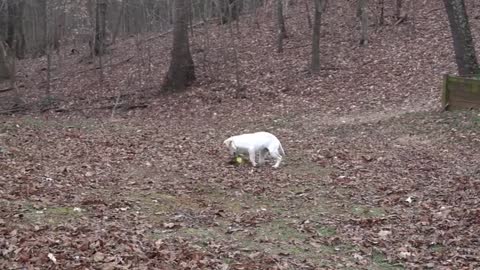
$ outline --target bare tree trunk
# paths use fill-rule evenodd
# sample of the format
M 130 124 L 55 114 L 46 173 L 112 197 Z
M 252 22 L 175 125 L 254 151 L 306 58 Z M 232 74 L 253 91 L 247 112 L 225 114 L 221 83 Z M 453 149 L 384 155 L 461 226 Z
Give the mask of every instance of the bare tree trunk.
M 52 101 L 51 100 L 51 65 L 52 67 L 51 60 L 51 45 L 48 45 L 46 55 L 47 53 L 47 85 L 45 89 L 45 100 L 48 102 Z
M 48 10 L 47 1 L 45 0 L 45 14 L 46 16 L 44 18 L 43 25 L 45 29 L 44 44 L 45 42 L 45 52 L 47 56 L 47 85 L 45 91 L 45 95 L 47 100 L 50 100 L 51 96 L 51 66 L 52 41 L 51 43 L 52 38 L 51 37 L 51 32 L 48 27 Z
M 24 105 L 24 101 L 22 100 L 22 96 L 17 86 L 16 81 L 16 72 L 17 74 L 16 65 L 16 61 L 17 61 L 15 57 L 16 53 L 12 52 L 11 54 L 10 52 L 11 58 L 10 77 L 10 88 L 14 90 L 15 94 L 15 98 L 14 103 L 15 101 L 14 107 L 21 107 Z M 14 40 L 13 48 L 17 47 L 16 46 L 16 45 Z
M 59 8 L 53 8 L 52 11 L 53 16 L 52 16 L 54 21 L 53 34 L 51 35 L 51 39 L 50 41 L 53 46 L 52 48 L 56 51 L 57 55 L 60 55 L 60 52 L 61 42 L 64 35 L 66 13 L 65 15 L 65 6 L 63 9 Z M 61 4 L 61 0 L 58 0 L 54 5 L 60 6 Z
M 188 5 L 189 11 L 189 23 L 190 33 L 192 40 L 192 46 L 194 46 L 194 36 L 193 21 L 194 19 L 193 14 L 194 8 L 193 3 L 194 2 L 190 1 L 190 5 Z
M 277 45 L 277 52 L 279 53 L 283 52 L 283 40 L 287 37 L 284 19 L 283 12 L 283 5 L 282 0 L 277 0 L 277 22 L 278 26 Z
M 8 34 L 8 10 L 4 7 L 2 6 L 0 9 L 0 40 L 5 41 L 7 40 Z
M 308 3 L 309 0 L 305 0 L 305 4 L 306 12 L 308 14 L 306 14 L 308 25 L 308 26 L 311 30 L 312 26 L 312 22 L 310 14 L 310 11 Z
M 96 25 L 95 19 L 96 17 L 94 4 L 95 0 L 87 0 L 86 3 L 86 8 L 88 15 L 90 26 L 89 24 L 90 29 L 94 29 Z M 89 52 L 89 56 L 92 57 L 95 55 L 94 48 L 95 39 L 96 35 L 95 31 L 88 31 L 90 32 L 90 36 L 88 39 Z
M 101 56 L 104 54 L 105 50 L 105 46 L 106 26 L 106 13 L 107 5 L 105 1 L 106 0 L 97 0 L 96 11 L 95 37 L 94 50 L 96 56 Z
M 379 0 L 379 15 L 378 24 L 379 26 L 383 26 L 384 24 L 384 0 Z
M 205 14 L 203 13 L 200 15 L 202 16 L 202 20 L 205 22 L 204 26 L 205 32 L 204 36 L 206 37 L 202 40 L 204 40 L 203 51 L 203 64 L 205 69 L 209 75 L 212 73 L 210 67 L 211 66 L 207 64 L 207 57 L 209 52 L 210 44 L 209 25 L 207 22 L 207 18 L 205 17 L 209 14 Z
M 253 10 L 254 8 L 253 22 L 256 26 L 257 29 L 261 28 L 260 27 L 260 25 L 258 19 L 258 5 L 256 0 L 254 0 L 254 5 Z
M 230 23 L 233 21 L 238 19 L 240 12 L 241 8 L 240 5 L 240 1 L 234 0 L 219 0 L 221 16 L 222 20 L 221 19 L 222 24 Z
M 320 69 L 320 55 L 319 51 L 320 41 L 321 17 L 323 11 L 324 1 L 326 0 L 314 0 L 315 8 L 312 39 L 312 44 L 311 67 L 311 71 L 314 73 L 318 73 Z
M 194 63 L 190 51 L 188 33 L 188 0 L 175 0 L 175 7 L 173 37 L 173 41 L 170 66 L 162 86 L 163 90 L 183 90 L 195 80 Z
M 11 64 L 10 62 L 12 57 L 10 54 L 9 47 L 8 49 L 8 44 L 3 41 L 4 40 L 0 40 L 0 81 L 9 79 L 11 75 L 10 68 L 11 70 Z
M 36 43 L 34 55 L 37 56 L 41 56 L 46 54 L 48 41 L 47 36 L 48 18 L 47 7 L 47 0 L 36 0 L 36 7 L 39 9 L 34 11 L 38 14 L 36 20 L 40 25 L 36 26 L 34 32 Z
M 396 20 L 400 20 L 402 15 L 401 16 L 401 12 L 403 1 L 404 0 L 396 0 L 396 2 L 394 16 Z
M 120 10 L 115 26 L 112 38 L 112 44 L 114 44 L 119 33 L 120 28 L 122 20 L 124 16 L 125 10 L 126 0 L 123 0 L 121 6 Z
M 368 16 L 366 12 L 367 0 L 358 0 L 357 5 L 357 16 L 360 20 L 361 26 L 361 33 L 360 42 L 359 42 L 361 46 L 364 46 L 368 44 Z
M 480 73 L 479 66 L 477 61 L 473 39 L 471 34 L 469 22 L 465 6 L 464 0 L 444 0 L 444 2 L 449 21 L 453 39 L 453 45 L 455 53 L 455 58 L 460 76 L 461 75 L 471 75 Z
M 20 108 L 24 105 L 24 101 L 22 100 L 22 96 L 16 85 L 16 54 L 14 50 L 16 46 L 14 39 L 11 49 L 5 41 L 0 41 L 0 79 L 8 79 L 10 83 L 10 88 L 15 92 L 13 108 L 16 109 Z
M 25 39 L 23 25 L 23 19 L 24 7 L 25 3 L 24 0 L 9 0 L 7 4 L 8 4 L 8 31 L 7 42 L 10 48 L 14 48 L 15 53 L 17 58 L 22 59 L 25 57 Z
M 291 5 L 289 0 L 282 0 L 284 4 L 284 9 L 283 7 L 284 15 L 286 15 L 287 17 L 289 10 L 289 6 Z
M 239 98 L 244 98 L 245 96 L 243 85 L 241 81 L 240 70 L 240 66 L 238 56 L 238 52 L 237 47 L 235 43 L 235 37 L 236 37 L 233 32 L 233 28 L 231 23 L 229 24 L 228 25 L 229 31 L 232 44 L 233 52 L 235 67 L 236 87 L 236 97 Z

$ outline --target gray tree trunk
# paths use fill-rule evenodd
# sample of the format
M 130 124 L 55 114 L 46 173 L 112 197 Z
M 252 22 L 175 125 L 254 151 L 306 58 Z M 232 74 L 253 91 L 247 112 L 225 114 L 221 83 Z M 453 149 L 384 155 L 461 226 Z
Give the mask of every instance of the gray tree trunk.
M 126 5 L 126 0 L 122 1 L 118 17 L 115 24 L 113 32 L 112 41 L 111 43 L 114 44 L 119 33 L 122 20 L 124 16 Z
M 241 1 L 235 0 L 219 0 L 220 9 L 221 15 L 221 20 L 222 24 L 230 23 L 231 22 L 238 19 L 241 9 Z
M 6 41 L 8 34 L 8 11 L 6 7 L 4 6 L 0 6 L 0 40 Z
M 401 19 L 401 15 L 402 5 L 403 0 L 396 0 L 395 10 L 394 15 L 395 19 L 397 20 Z
M 47 0 L 37 0 L 39 7 L 39 20 L 37 20 L 41 23 L 41 27 L 37 27 L 41 33 L 38 33 L 39 37 L 39 43 L 36 52 L 39 55 L 44 55 L 47 51 L 47 46 L 49 46 L 48 27 L 48 15 Z
M 283 53 L 283 41 L 287 36 L 283 12 L 283 5 L 282 0 L 277 0 L 277 22 L 278 26 L 277 45 L 277 52 L 281 53 L 282 51 Z
M 357 5 L 358 3 L 357 10 L 357 16 L 360 20 L 361 26 L 361 33 L 360 42 L 359 42 L 361 46 L 364 46 L 368 44 L 368 16 L 366 11 L 367 1 L 369 0 L 358 0 Z
M 25 56 L 25 38 L 23 26 L 23 22 L 24 4 L 25 6 L 24 0 L 10 0 L 7 2 L 8 8 L 8 25 L 7 44 L 11 47 L 9 48 L 14 48 L 16 57 L 22 60 Z
M 455 59 L 457 64 L 459 75 L 468 75 L 479 74 L 480 72 L 477 60 L 468 18 L 465 6 L 464 0 L 444 0 L 444 2 L 449 21 L 453 39 L 453 45 L 455 53 Z
M 324 1 L 326 0 L 314 0 L 315 9 L 314 14 L 313 30 L 312 39 L 312 45 L 311 66 L 311 70 L 313 73 L 317 73 L 320 69 L 320 38 L 321 20 L 321 16 L 323 11 L 324 5 Z
M 189 46 L 188 29 L 188 21 L 189 17 L 188 10 L 189 10 L 188 5 L 189 0 L 175 0 L 173 39 L 173 43 L 171 53 L 171 60 L 169 68 L 162 87 L 166 91 L 178 91 L 183 90 L 192 83 L 195 79 L 194 65 Z
M 379 0 L 379 5 L 378 3 L 379 7 L 378 5 L 379 13 L 378 24 L 379 26 L 383 26 L 384 24 L 385 19 L 384 18 L 384 8 L 385 10 L 384 4 L 384 0 Z
M 105 0 L 97 0 L 96 11 L 95 37 L 94 50 L 94 52 L 96 56 L 100 56 L 104 54 L 105 50 L 106 24 L 106 18 L 107 4 Z
M 11 69 L 11 57 L 8 49 L 8 45 L 2 40 L 0 40 L 0 81 L 2 81 L 10 79 L 11 73 L 10 69 Z
M 33 59 L 46 54 L 47 30 L 47 0 L 29 0 L 25 7 L 24 20 L 23 24 L 25 29 L 26 46 L 26 50 L 28 53 L 32 53 Z

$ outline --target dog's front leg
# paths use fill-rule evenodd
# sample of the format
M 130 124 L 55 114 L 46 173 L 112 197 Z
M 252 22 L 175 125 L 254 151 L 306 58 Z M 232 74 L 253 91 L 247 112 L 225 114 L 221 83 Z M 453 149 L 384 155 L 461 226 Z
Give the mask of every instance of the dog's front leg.
M 255 150 L 253 149 L 248 149 L 249 156 L 250 162 L 251 162 L 253 166 L 256 166 L 257 165 L 255 161 Z

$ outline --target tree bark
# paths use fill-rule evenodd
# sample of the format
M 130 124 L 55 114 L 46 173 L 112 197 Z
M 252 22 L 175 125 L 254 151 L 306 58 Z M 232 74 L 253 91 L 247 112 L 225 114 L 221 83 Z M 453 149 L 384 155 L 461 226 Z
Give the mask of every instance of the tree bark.
M 25 56 L 25 38 L 23 26 L 24 0 L 9 0 L 7 4 L 8 4 L 8 26 L 7 43 L 10 48 L 14 48 L 16 57 L 19 59 L 23 59 Z
M 396 0 L 395 10 L 394 15 L 396 20 L 397 20 L 401 19 L 401 15 L 402 5 L 403 0 Z
M 124 16 L 126 3 L 126 0 L 123 0 L 121 4 L 120 10 L 119 13 L 115 26 L 113 33 L 112 40 L 111 44 L 114 44 L 119 33 L 122 20 Z
M 287 36 L 285 25 L 285 23 L 283 13 L 283 5 L 282 0 L 277 0 L 277 21 L 278 27 L 277 46 L 277 52 L 279 53 L 283 52 L 283 41 Z
M 0 81 L 10 79 L 11 73 L 10 69 L 11 69 L 11 57 L 8 46 L 3 40 L 0 40 Z
M 312 45 L 311 66 L 311 70 L 314 74 L 315 73 L 319 72 L 320 68 L 320 55 L 319 51 L 320 39 L 321 19 L 322 11 L 323 13 L 324 1 L 326 0 L 314 0 L 315 9 L 314 14 L 313 30 L 312 37 Z
M 240 1 L 236 0 L 219 0 L 220 9 L 221 15 L 221 20 L 222 24 L 230 23 L 231 22 L 235 20 L 237 20 L 241 10 Z
M 367 2 L 369 0 L 358 0 L 357 5 L 358 3 L 357 10 L 357 16 L 360 20 L 361 26 L 361 33 L 360 42 L 359 42 L 361 46 L 364 46 L 368 44 L 368 16 L 366 12 L 366 8 Z
M 312 23 L 310 14 L 310 10 L 308 4 L 308 0 L 305 0 L 305 2 L 306 14 L 308 25 L 309 28 L 312 29 Z
M 175 7 L 173 37 L 173 43 L 171 53 L 171 60 L 169 68 L 162 87 L 164 91 L 179 91 L 183 90 L 191 84 L 195 79 L 194 65 L 189 46 L 188 29 L 188 0 L 175 0 L 174 7 Z
M 444 0 L 444 2 L 452 34 L 454 51 L 455 53 L 455 58 L 458 69 L 459 75 L 468 75 L 479 74 L 480 72 L 477 60 L 472 36 L 471 34 L 469 22 L 465 6 L 464 0 Z
M 5 8 L 0 8 L 0 40 L 5 41 L 7 40 L 8 32 L 8 10 Z
M 48 21 L 47 8 L 47 0 L 36 0 L 31 2 L 26 11 L 30 11 L 25 15 L 30 17 L 30 23 L 25 26 L 27 34 L 30 38 L 29 42 L 31 43 L 29 48 L 33 53 L 34 58 L 45 55 L 47 50 L 47 41 L 48 43 L 47 34 Z
M 95 35 L 94 52 L 96 56 L 100 56 L 104 54 L 105 50 L 106 24 L 106 17 L 107 3 L 103 0 L 97 0 L 96 13 Z
M 384 24 L 385 19 L 384 18 L 384 0 L 379 0 L 379 14 L 380 12 L 379 16 L 378 23 L 379 26 L 383 26 Z

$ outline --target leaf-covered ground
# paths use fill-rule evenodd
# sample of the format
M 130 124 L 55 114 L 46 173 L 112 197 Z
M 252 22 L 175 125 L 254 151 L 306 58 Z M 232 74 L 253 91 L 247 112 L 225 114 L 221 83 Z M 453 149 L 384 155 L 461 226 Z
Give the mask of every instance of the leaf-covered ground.
M 283 55 L 275 53 L 275 25 L 270 12 L 261 11 L 259 29 L 250 16 L 243 17 L 239 28 L 231 29 L 237 38 L 232 39 L 229 29 L 213 24 L 196 28 L 192 45 L 199 79 L 189 91 L 181 94 L 159 95 L 158 90 L 168 63 L 170 36 L 143 36 L 121 41 L 106 59 L 105 82 L 100 84 L 97 70 L 81 56 L 65 54 L 54 71 L 53 92 L 55 99 L 49 110 L 41 114 L 34 111 L 26 115 L 2 116 L 0 131 L 0 268 L 7 269 L 473 269 L 480 268 L 480 164 L 480 112 L 441 112 L 439 102 L 442 73 L 455 73 L 448 24 L 440 1 L 417 3 L 414 19 L 395 26 L 387 17 L 387 26 L 372 28 L 370 44 L 365 48 L 358 48 L 354 6 L 343 1 L 331 1 L 323 26 L 321 74 L 313 76 L 307 72 L 310 34 L 302 4 L 289 8 L 286 24 L 289 34 Z M 230 135 L 265 129 L 278 135 L 288 156 L 277 171 L 268 167 L 232 166 L 221 142 Z M 42 92 L 41 60 L 25 60 L 19 64 L 27 102 L 33 106 Z M 244 88 L 245 98 L 235 98 L 236 71 Z M 479 21 L 472 13 L 472 29 L 478 29 Z M 235 52 L 241 64 L 234 66 Z

